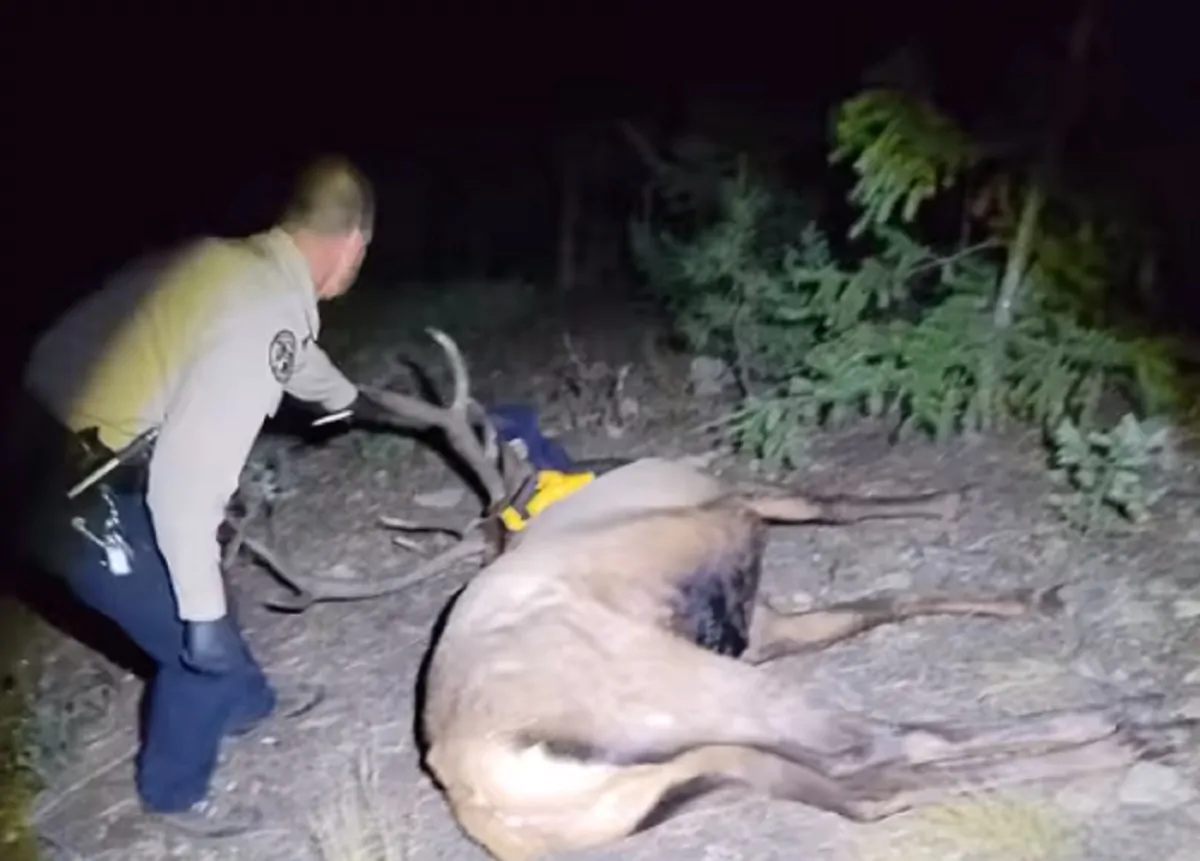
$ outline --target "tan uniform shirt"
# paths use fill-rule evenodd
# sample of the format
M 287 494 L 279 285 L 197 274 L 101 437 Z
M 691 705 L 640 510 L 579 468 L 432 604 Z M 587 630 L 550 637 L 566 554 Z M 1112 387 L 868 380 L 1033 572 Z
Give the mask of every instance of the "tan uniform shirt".
M 227 610 L 216 534 L 252 446 L 266 417 L 275 413 L 285 392 L 333 411 L 346 408 L 358 393 L 317 344 L 319 321 L 314 285 L 306 263 L 285 231 L 274 229 L 242 240 L 203 238 L 179 250 L 142 259 L 116 275 L 104 288 L 74 307 L 36 344 L 24 379 L 31 394 L 73 431 L 95 426 L 103 443 L 117 450 L 149 427 L 160 427 L 149 468 L 148 503 L 159 546 L 169 570 L 181 620 L 219 619 Z

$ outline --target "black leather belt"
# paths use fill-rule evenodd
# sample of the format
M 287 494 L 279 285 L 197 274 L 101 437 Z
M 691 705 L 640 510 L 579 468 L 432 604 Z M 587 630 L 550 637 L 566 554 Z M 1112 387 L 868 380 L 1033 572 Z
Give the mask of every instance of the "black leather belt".
M 132 452 L 115 452 L 99 440 L 97 428 L 89 428 L 71 435 L 73 440 L 68 463 L 69 488 L 78 488 L 91 477 L 90 486 L 105 486 L 112 490 L 128 492 L 144 490 L 148 476 L 149 452 L 151 447 L 140 437 L 130 445 L 138 448 Z
M 33 404 L 33 413 L 26 416 L 26 429 L 30 436 L 30 446 L 27 450 L 26 467 L 37 473 L 30 478 L 43 488 L 55 487 L 63 494 L 114 458 L 117 454 L 100 440 L 97 429 L 93 427 L 77 432 L 70 430 L 61 421 L 39 405 Z M 148 472 L 149 454 L 144 451 L 137 456 L 129 458 L 107 474 L 98 482 L 114 490 L 144 489 Z M 33 399 L 29 397 L 24 405 L 28 408 Z

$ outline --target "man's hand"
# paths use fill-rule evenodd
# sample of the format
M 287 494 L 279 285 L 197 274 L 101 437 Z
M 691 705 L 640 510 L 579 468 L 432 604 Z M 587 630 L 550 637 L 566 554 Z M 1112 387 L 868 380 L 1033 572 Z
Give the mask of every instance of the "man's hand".
M 184 626 L 184 640 L 181 658 L 184 665 L 198 672 L 215 675 L 224 674 L 245 666 L 249 661 L 247 648 L 229 615 L 217 620 L 201 622 L 185 621 Z

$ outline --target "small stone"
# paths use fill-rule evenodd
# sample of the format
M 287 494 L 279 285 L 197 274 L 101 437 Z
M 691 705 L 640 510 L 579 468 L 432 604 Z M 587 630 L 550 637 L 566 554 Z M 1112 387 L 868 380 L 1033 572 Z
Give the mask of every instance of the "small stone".
M 608 439 L 613 440 L 624 438 L 625 433 L 625 428 L 615 424 L 606 422 L 604 426 L 605 435 Z
M 704 849 L 703 856 L 703 861 L 741 861 L 745 856 L 742 852 L 725 846 L 715 845 L 709 845 Z
M 358 573 L 353 567 L 343 562 L 338 562 L 331 567 L 327 573 L 328 577 L 349 580 L 358 578 Z
M 1159 577 L 1146 584 L 1145 590 L 1148 595 L 1155 598 L 1174 598 L 1180 592 L 1180 585 L 1173 577 Z
M 1071 548 L 1070 542 L 1055 534 L 1045 537 L 1041 543 L 1040 560 L 1044 565 L 1052 567 L 1061 563 L 1067 556 Z
M 710 451 L 694 454 L 685 455 L 679 458 L 679 462 L 698 469 L 704 469 L 713 464 L 720 455 L 720 450 L 710 450 Z
M 1188 685 L 1196 684 L 1200 685 L 1200 667 L 1197 667 L 1185 675 L 1182 680 L 1183 684 Z
M 413 501 L 418 505 L 429 508 L 446 509 L 456 506 L 463 498 L 465 494 L 464 489 L 450 486 L 434 491 L 415 495 Z
M 1115 625 L 1132 627 L 1161 624 L 1161 617 L 1159 611 L 1151 604 L 1136 600 L 1126 600 L 1116 603 L 1111 612 L 1115 617 Z
M 803 591 L 794 591 L 786 598 L 787 612 L 802 612 L 812 608 L 815 604 L 815 597 L 810 593 Z
M 911 589 L 913 582 L 911 575 L 902 572 L 898 572 L 885 575 L 874 581 L 874 588 L 881 592 L 890 591 L 905 591 Z
M 1081 677 L 1089 680 L 1105 682 L 1109 681 L 1109 674 L 1096 658 L 1091 656 L 1085 656 L 1072 662 L 1071 667 L 1072 671 Z
M 693 394 L 703 397 L 719 395 L 733 382 L 733 376 L 727 363 L 719 358 L 706 356 L 696 356 L 691 361 L 689 371 L 689 383 Z
M 1147 806 L 1162 809 L 1174 809 L 1190 802 L 1198 796 L 1197 789 L 1193 786 L 1175 769 L 1158 763 L 1146 762 L 1139 762 L 1130 769 L 1121 785 L 1118 796 L 1122 804 L 1133 806 Z
M 1181 620 L 1187 620 L 1200 618 L 1200 600 L 1194 599 L 1179 599 L 1173 603 L 1173 612 L 1176 619 Z

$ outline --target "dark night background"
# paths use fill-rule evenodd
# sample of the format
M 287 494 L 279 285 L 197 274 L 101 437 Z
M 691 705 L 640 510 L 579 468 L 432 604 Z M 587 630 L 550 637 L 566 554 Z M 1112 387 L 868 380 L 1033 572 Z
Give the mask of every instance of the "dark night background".
M 987 123 L 989 115 L 1014 116 L 1053 96 L 1077 3 L 878 4 L 842 3 L 831 7 L 677 6 L 665 3 L 552 14 L 330 16 L 252 16 L 236 26 L 186 15 L 70 16 L 10 16 L 8 143 L 10 239 L 4 366 L 11 383 L 34 330 L 101 273 L 134 253 L 190 234 L 247 232 L 267 226 L 297 166 L 314 153 L 338 149 L 358 159 L 378 184 L 378 237 L 364 272 L 363 289 L 384 289 L 404 278 L 437 278 L 475 267 L 474 250 L 487 249 L 491 274 L 552 275 L 556 223 L 555 156 L 574 136 L 614 138 L 625 162 L 615 165 L 608 191 L 617 209 L 635 199 L 641 166 L 616 137 L 614 119 L 628 117 L 663 132 L 678 127 L 688 100 L 717 99 L 749 117 L 759 133 L 790 143 L 797 182 L 824 182 L 828 110 L 860 85 L 862 72 L 908 41 L 925 49 L 938 101 L 969 122 Z M 1088 68 L 1086 108 L 1072 133 L 1067 159 L 1074 166 L 1136 190 L 1146 211 L 1167 230 L 1169 286 L 1182 313 L 1198 316 L 1189 298 L 1194 115 L 1199 78 L 1186 13 L 1159 3 L 1092 3 L 1101 14 Z

